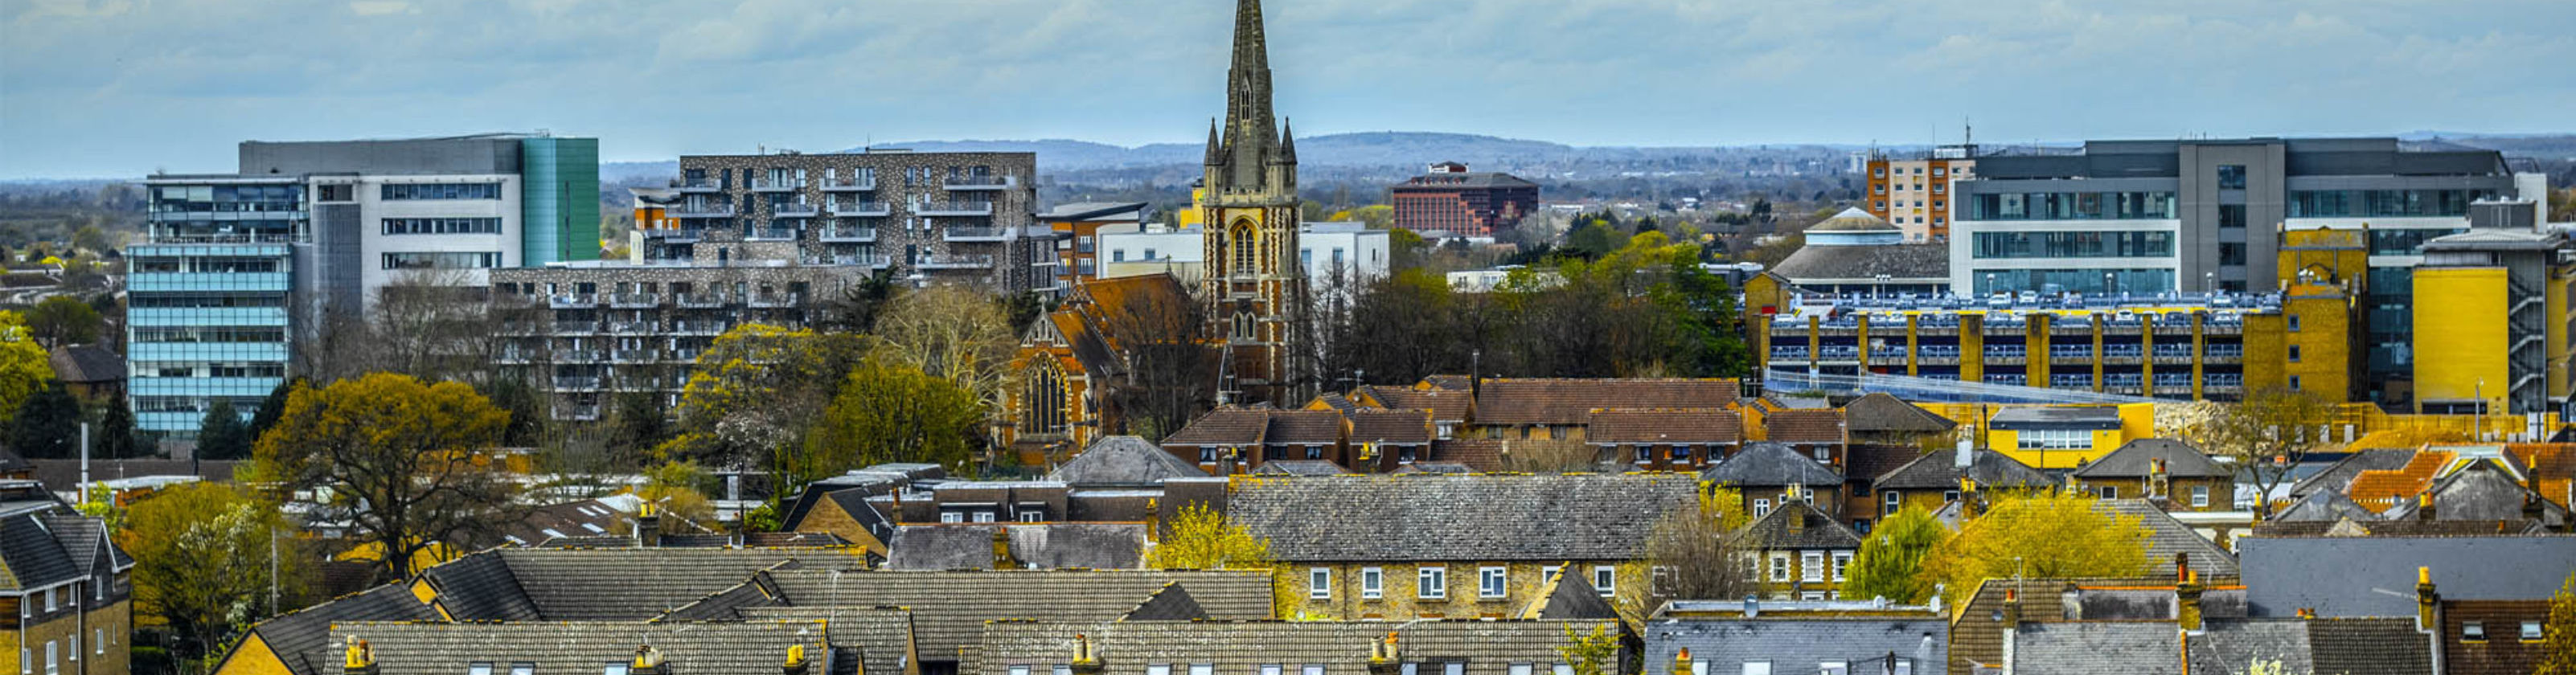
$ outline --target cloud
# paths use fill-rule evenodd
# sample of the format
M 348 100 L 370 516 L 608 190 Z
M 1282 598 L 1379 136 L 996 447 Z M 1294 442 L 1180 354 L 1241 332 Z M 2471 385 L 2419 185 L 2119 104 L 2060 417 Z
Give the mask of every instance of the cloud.
M 178 170 L 227 170 L 237 140 L 400 136 L 540 128 L 599 136 L 614 160 L 778 146 L 830 150 L 878 139 L 1068 137 L 1130 144 L 1194 139 L 1220 107 L 1233 3 L 1210 0 L 441 0 L 23 0 L 0 4 L 0 176 L 132 175 L 159 165 Z M 2432 127 L 2502 131 L 2566 131 L 2576 86 L 2552 65 L 2576 62 L 2576 5 L 2560 0 L 1819 0 L 1791 4 L 1712 0 L 1307 0 L 1268 3 L 1279 107 L 1307 134 L 1392 129 L 1485 133 L 1584 144 L 1685 145 L 1779 142 L 1928 142 L 1970 117 L 1988 138 L 2387 133 Z

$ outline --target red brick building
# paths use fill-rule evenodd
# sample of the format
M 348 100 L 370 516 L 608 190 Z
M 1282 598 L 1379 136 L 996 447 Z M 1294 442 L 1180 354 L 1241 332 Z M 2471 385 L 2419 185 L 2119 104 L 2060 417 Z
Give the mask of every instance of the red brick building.
M 1427 235 L 1438 233 L 1466 237 L 1491 237 L 1499 230 L 1509 229 L 1538 207 L 1538 184 L 1500 172 L 1469 173 L 1465 164 L 1446 162 L 1429 166 L 1427 173 L 1390 188 L 1394 226 Z

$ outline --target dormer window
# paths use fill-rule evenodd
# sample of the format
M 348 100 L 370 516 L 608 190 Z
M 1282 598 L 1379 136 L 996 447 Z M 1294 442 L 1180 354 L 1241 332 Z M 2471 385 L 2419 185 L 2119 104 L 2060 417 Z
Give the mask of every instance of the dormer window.
M 2467 621 L 2462 625 L 2461 638 L 2464 641 L 2476 642 L 2487 640 L 2482 621 Z

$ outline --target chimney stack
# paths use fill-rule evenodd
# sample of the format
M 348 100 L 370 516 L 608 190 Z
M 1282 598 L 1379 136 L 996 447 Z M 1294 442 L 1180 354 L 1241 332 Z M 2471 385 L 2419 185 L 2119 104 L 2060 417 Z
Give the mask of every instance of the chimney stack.
M 1961 432 L 1954 454 L 1954 467 L 1964 472 L 1973 466 L 1974 459 L 1975 435 L 1976 431 L 1973 425 L 1962 425 Z
M 2008 587 L 2004 592 L 2004 597 L 2002 611 L 2002 623 L 2007 627 L 2017 627 L 2022 618 L 2020 602 L 2018 596 L 2018 589 Z
M 1369 675 L 1397 675 L 1402 672 L 1403 666 L 1400 660 L 1398 650 L 1398 638 L 1395 632 L 1390 631 L 1381 638 L 1371 641 L 1371 650 L 1367 667 Z
M 1012 551 L 1008 526 L 1002 525 L 994 525 L 992 530 L 991 541 L 993 560 L 993 569 L 1000 570 L 1011 570 L 1019 568 L 1019 564 Z
M 2439 630 L 2437 614 L 2439 596 L 2434 583 L 2430 580 L 2429 567 L 2419 567 L 2416 594 L 2418 609 L 2418 630 L 2430 632 Z
M 2175 589 L 2177 605 L 2177 622 L 2182 630 L 2188 632 L 2199 632 L 2203 629 L 2201 601 L 2204 589 L 2198 581 L 2196 573 L 2186 571 L 2185 575 Z
M 638 508 L 638 515 L 635 522 L 635 530 L 637 545 L 643 548 L 659 547 L 661 542 L 661 515 L 655 503 L 647 501 L 641 503 Z
M 1804 509 L 1791 509 L 1785 503 L 1782 509 L 1786 522 L 1787 532 L 1793 536 L 1803 532 L 1805 517 Z
M 2082 595 L 2080 587 L 2071 581 L 2064 584 L 2060 593 L 2061 605 L 2061 618 L 2068 621 L 2082 620 Z
M 1749 619 L 1758 617 L 1760 613 L 1760 604 L 1757 596 L 1752 594 L 1747 594 L 1743 601 L 1743 614 L 1745 618 Z
M 671 675 L 665 663 L 664 657 L 658 649 L 647 644 L 638 647 L 628 669 L 629 675 Z
M 1671 675 L 1694 675 L 1694 663 L 1688 648 L 1684 647 L 1678 650 Z
M 810 668 L 804 645 L 790 645 L 786 653 L 786 658 L 782 668 L 782 675 L 808 675 Z
M 2434 501 L 2430 490 L 2418 495 L 2418 507 L 2417 516 L 2419 520 L 2426 521 L 2436 520 L 2436 511 Z
M 344 658 L 344 670 L 347 675 L 374 675 L 380 671 L 372 654 L 371 644 L 364 640 L 353 637 L 348 641 Z
M 2148 493 L 2151 498 L 2164 498 L 2169 496 L 2169 475 L 2164 457 L 2151 458 L 2150 472 L 2148 480 Z
M 1080 675 L 1099 675 L 1105 671 L 1105 667 L 1095 647 L 1086 634 L 1077 634 L 1074 654 L 1070 663 L 1070 672 Z

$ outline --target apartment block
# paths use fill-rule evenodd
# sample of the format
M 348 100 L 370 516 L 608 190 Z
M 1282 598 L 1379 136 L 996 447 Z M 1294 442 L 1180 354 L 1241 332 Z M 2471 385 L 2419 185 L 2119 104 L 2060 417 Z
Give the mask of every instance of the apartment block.
M 676 197 L 663 211 L 677 226 L 642 230 L 644 245 L 634 249 L 641 260 L 727 263 L 734 252 L 729 246 L 712 248 L 713 260 L 696 260 L 700 243 L 719 233 L 731 233 L 735 241 L 793 244 L 800 260 L 881 270 L 916 283 L 973 283 L 1009 293 L 1053 287 L 1053 231 L 1035 227 L 1034 153 L 924 153 L 873 151 L 858 153 L 682 156 Z
M 1906 242 L 1918 243 L 1948 240 L 1953 219 L 1955 183 L 1975 178 L 1976 145 L 1948 145 L 1909 157 L 1898 157 L 1875 152 L 1867 159 L 1868 185 L 1865 201 L 1867 212 L 1901 228 Z
M 400 140 L 241 143 L 237 174 L 161 174 L 147 177 L 147 230 L 143 242 L 129 246 L 129 373 L 138 428 L 173 438 L 190 437 L 215 401 L 227 401 L 246 418 L 286 375 L 297 333 L 310 330 L 322 312 L 364 313 L 388 290 L 425 285 L 482 291 L 492 269 L 598 257 L 597 140 L 536 135 L 495 134 Z
M 1394 226 L 1430 236 L 1488 238 L 1517 225 L 1522 218 L 1537 210 L 1538 184 L 1501 172 L 1470 172 L 1464 163 L 1444 162 L 1429 165 L 1425 173 L 1390 188 L 1390 203 L 1393 208 Z

